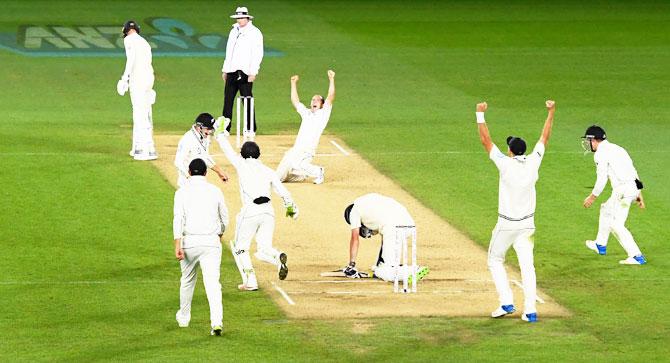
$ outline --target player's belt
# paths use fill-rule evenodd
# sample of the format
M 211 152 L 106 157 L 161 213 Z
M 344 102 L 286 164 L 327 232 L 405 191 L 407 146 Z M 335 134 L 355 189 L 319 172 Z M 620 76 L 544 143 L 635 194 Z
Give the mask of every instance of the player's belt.
M 534 216 L 534 213 L 528 215 L 520 218 L 512 218 L 499 213 L 499 217 L 509 221 L 521 221 L 525 220 Z
M 270 198 L 263 196 L 264 197 L 259 197 L 253 200 L 254 203 L 258 205 L 261 205 L 269 202 L 270 200 Z

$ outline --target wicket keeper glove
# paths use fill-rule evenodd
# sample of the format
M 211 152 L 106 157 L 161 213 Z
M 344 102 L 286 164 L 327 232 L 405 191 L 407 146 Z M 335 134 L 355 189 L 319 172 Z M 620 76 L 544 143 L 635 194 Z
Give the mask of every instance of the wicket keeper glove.
M 299 212 L 297 205 L 293 204 L 291 205 L 289 205 L 286 210 L 286 217 L 290 217 L 294 219 L 294 220 L 298 218 Z

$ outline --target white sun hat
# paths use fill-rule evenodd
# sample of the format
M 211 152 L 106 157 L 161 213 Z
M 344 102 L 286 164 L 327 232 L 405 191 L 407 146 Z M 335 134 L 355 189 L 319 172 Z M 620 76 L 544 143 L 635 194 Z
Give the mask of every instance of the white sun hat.
M 234 14 L 229 17 L 236 19 L 242 18 L 246 18 L 253 19 L 253 16 L 249 15 L 249 13 L 247 7 L 237 7 L 235 14 Z

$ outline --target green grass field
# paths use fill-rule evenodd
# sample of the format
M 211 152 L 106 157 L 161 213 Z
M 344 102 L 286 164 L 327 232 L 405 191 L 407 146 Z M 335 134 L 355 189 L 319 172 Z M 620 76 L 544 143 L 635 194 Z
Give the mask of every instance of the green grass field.
M 473 114 L 476 101 L 489 101 L 487 119 L 495 142 L 500 146 L 510 133 L 534 142 L 540 135 L 547 97 L 557 100 L 557 117 L 539 183 L 535 258 L 539 286 L 574 313 L 570 319 L 545 319 L 532 326 L 515 319 L 475 318 L 372 319 L 325 321 L 288 320 L 266 295 L 236 293 L 237 271 L 228 255 L 222 265 L 225 335 L 221 340 L 208 337 L 207 303 L 201 284 L 195 292 L 192 328 L 178 330 L 173 318 L 178 304 L 179 268 L 172 255 L 171 229 L 173 188 L 150 163 L 132 162 L 127 154 L 130 135 L 130 101 L 114 93 L 126 59 L 122 57 L 28 57 L 0 49 L 0 183 L 2 187 L 0 305 L 0 361 L 196 360 L 251 361 L 669 361 L 670 320 L 664 306 L 670 300 L 668 234 L 665 227 L 670 219 L 669 160 L 670 3 L 663 1 L 466 1 L 462 2 L 342 1 L 255 1 L 246 3 L 264 34 L 266 46 L 282 51 L 285 56 L 264 59 L 255 91 L 261 133 L 296 133 L 297 121 L 289 102 L 289 76 L 299 73 L 302 99 L 327 89 L 326 68 L 337 71 L 337 101 L 328 131 L 339 136 L 382 171 L 484 247 L 496 220 L 497 172 L 479 144 Z M 612 237 L 607 257 L 597 257 L 582 244 L 596 234 L 598 211 L 580 206 L 596 179 L 592 156 L 580 153 L 579 138 L 592 122 L 604 125 L 610 139 L 628 149 L 645 184 L 646 211 L 632 207 L 628 224 L 650 264 L 639 267 L 618 266 L 625 253 Z M 172 17 L 193 25 L 199 33 L 227 33 L 236 2 L 2 1 L 0 33 L 15 33 L 21 25 L 120 25 L 129 18 Z M 156 132 L 183 132 L 199 112 L 219 113 L 222 102 L 221 57 L 155 57 L 157 101 L 154 111 Z M 353 326 L 368 327 L 357 334 Z

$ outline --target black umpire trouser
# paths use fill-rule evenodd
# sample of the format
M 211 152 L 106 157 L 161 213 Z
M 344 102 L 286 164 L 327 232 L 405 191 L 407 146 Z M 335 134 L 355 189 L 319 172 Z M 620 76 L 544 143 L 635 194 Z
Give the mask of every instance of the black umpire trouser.
M 224 102 L 222 114 L 223 116 L 232 120 L 232 114 L 236 96 L 239 91 L 240 96 L 253 96 L 252 92 L 253 82 L 248 82 L 248 75 L 239 70 L 227 74 L 224 93 Z M 249 101 L 247 113 L 247 129 L 249 129 L 251 120 L 251 105 Z M 254 133 L 257 128 L 256 116 L 255 109 L 253 113 L 254 117 Z M 226 130 L 230 132 L 232 125 L 232 121 Z M 243 103 L 240 107 L 243 109 Z

